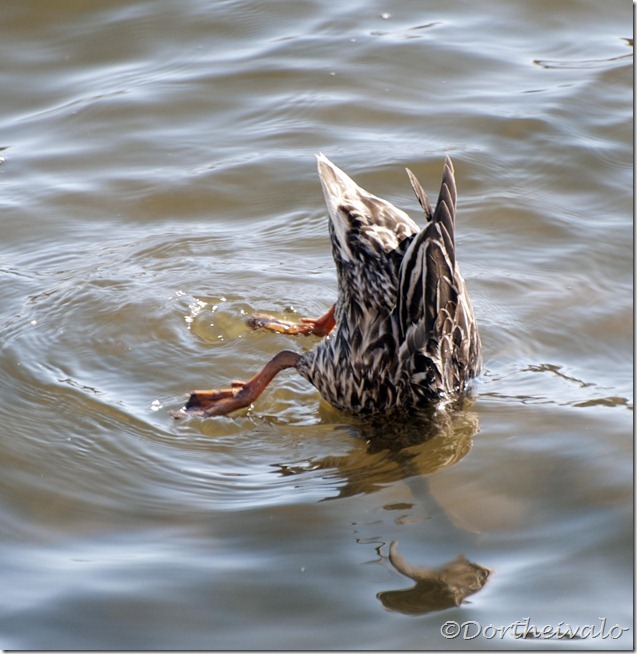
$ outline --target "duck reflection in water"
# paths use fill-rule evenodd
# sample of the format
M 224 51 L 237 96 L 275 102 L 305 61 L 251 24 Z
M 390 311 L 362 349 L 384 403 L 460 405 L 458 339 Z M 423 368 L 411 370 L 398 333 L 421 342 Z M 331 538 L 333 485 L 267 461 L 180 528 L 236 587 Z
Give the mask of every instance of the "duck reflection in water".
M 465 399 L 463 403 L 453 407 L 453 411 L 447 410 L 431 413 L 420 413 L 409 416 L 401 423 L 387 417 L 368 419 L 348 415 L 345 420 L 335 425 L 336 412 L 328 406 L 322 407 L 322 417 L 333 433 L 342 433 L 346 442 L 351 444 L 345 452 L 307 458 L 304 453 L 299 459 L 272 464 L 273 472 L 282 476 L 303 475 L 309 472 L 322 471 L 334 482 L 334 494 L 327 494 L 322 501 L 378 492 L 388 484 L 416 477 L 422 481 L 424 494 L 430 496 L 425 489 L 428 475 L 438 470 L 452 466 L 465 457 L 471 449 L 474 435 L 479 431 L 478 415 L 470 410 L 471 402 Z M 276 418 L 270 419 L 276 425 Z
M 416 582 L 414 586 L 406 589 L 378 592 L 377 597 L 386 609 L 410 615 L 418 615 L 459 606 L 464 602 L 465 598 L 481 590 L 493 571 L 483 566 L 471 562 L 461 555 L 439 568 L 410 565 L 397 550 L 397 541 L 392 541 L 389 550 L 389 561 L 397 571 Z

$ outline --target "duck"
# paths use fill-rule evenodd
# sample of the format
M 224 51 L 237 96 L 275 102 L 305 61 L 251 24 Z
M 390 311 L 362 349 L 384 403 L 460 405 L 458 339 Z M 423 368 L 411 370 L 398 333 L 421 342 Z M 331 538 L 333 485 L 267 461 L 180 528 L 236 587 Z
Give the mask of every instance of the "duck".
M 393 204 L 363 189 L 322 153 L 316 155 L 319 176 L 329 215 L 328 228 L 336 271 L 338 292 L 335 304 L 320 318 L 304 318 L 296 323 L 261 314 L 249 317 L 250 327 L 294 335 L 314 335 L 322 338 L 310 350 L 301 353 L 283 349 L 248 381 L 233 381 L 226 389 L 193 391 L 178 415 L 195 414 L 205 417 L 225 415 L 251 406 L 276 375 L 291 367 L 313 385 L 325 401 L 338 409 L 357 414 L 374 415 L 413 411 L 465 396 L 471 382 L 480 372 L 482 363 L 481 344 L 474 312 L 456 256 L 455 229 L 457 194 L 453 164 L 448 155 L 444 161 L 441 186 L 434 209 L 416 176 L 406 168 L 408 179 L 426 218 L 423 228 Z

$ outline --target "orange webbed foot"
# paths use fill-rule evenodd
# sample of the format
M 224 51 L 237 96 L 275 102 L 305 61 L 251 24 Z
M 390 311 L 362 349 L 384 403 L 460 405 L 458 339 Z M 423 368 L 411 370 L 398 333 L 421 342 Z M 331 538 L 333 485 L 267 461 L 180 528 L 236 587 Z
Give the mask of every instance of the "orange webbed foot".
M 205 416 L 221 416 L 249 406 L 256 400 L 275 375 L 282 370 L 296 366 L 300 358 L 298 354 L 284 350 L 271 359 L 263 369 L 246 382 L 240 381 L 231 381 L 231 388 L 216 390 L 197 390 L 192 392 L 186 404 L 180 411 L 172 413 L 173 417 L 180 418 L 190 414 Z
M 224 415 L 231 412 L 250 405 L 252 401 L 252 395 L 249 390 L 245 392 L 246 382 L 232 381 L 230 389 L 208 390 L 196 390 L 191 393 L 181 413 L 210 416 Z

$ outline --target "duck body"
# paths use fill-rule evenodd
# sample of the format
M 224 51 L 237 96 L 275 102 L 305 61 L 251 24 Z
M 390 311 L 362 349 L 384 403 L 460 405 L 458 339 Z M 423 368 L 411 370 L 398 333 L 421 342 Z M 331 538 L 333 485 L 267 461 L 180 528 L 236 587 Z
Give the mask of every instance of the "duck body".
M 422 230 L 405 212 L 364 190 L 322 155 L 318 155 L 318 168 L 330 217 L 329 228 L 338 280 L 338 299 L 334 309 L 335 329 L 311 350 L 300 357 L 294 368 L 315 386 L 325 400 L 337 408 L 368 414 L 423 407 L 436 401 L 462 394 L 468 382 L 479 373 L 481 365 L 481 346 L 473 310 L 456 260 L 454 234 L 456 191 L 453 168 L 450 159 L 446 159 L 440 195 L 434 212 L 417 179 L 408 171 L 411 182 L 428 221 Z
M 338 282 L 338 299 L 326 315 L 316 320 L 304 319 L 298 325 L 267 316 L 251 316 L 249 325 L 289 334 L 314 334 L 326 337 L 313 348 L 302 354 L 287 349 L 280 352 L 247 382 L 233 381 L 229 389 L 193 391 L 183 409 L 172 414 L 177 418 L 189 413 L 218 417 L 252 405 L 277 373 L 293 367 L 317 389 L 323 398 L 337 408 L 364 414 L 384 414 L 418 408 L 461 395 L 481 367 L 481 347 L 475 317 L 456 258 L 454 233 L 456 209 L 456 190 L 453 167 L 449 157 L 445 161 L 441 188 L 434 211 L 416 177 L 407 169 L 412 187 L 425 214 L 426 223 L 423 229 L 396 206 L 365 191 L 323 155 L 317 155 L 318 169 L 329 214 L 329 229 Z

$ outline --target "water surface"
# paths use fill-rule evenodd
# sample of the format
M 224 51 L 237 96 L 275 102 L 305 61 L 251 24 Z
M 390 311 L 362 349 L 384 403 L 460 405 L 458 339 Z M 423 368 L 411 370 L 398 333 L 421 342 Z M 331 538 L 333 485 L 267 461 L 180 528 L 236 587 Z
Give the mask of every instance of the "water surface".
M 632 5 L 627 2 L 356 2 L 140 1 L 3 3 L 0 203 L 2 213 L 0 341 L 1 581 L 0 644 L 4 649 L 283 648 L 303 649 L 630 648 L 633 640 L 632 395 Z M 171 420 L 190 388 L 219 386 L 250 375 L 281 348 L 310 348 L 312 341 L 249 331 L 244 316 L 258 310 L 289 317 L 321 314 L 334 302 L 336 289 L 323 201 L 312 155 L 321 150 L 365 187 L 422 219 L 403 168 L 412 168 L 435 200 L 445 154 L 454 160 L 459 191 L 458 252 L 480 325 L 486 366 L 472 400 L 454 414 L 401 425 L 370 425 L 328 407 L 304 380 L 290 372 L 280 375 L 250 411 L 213 420 Z M 526 619 L 538 627 L 606 625 L 605 639 L 517 639 L 507 626 Z M 447 621 L 493 627 L 472 640 L 444 638 L 440 629 Z

